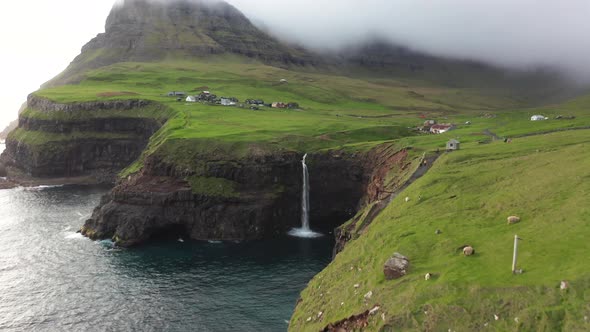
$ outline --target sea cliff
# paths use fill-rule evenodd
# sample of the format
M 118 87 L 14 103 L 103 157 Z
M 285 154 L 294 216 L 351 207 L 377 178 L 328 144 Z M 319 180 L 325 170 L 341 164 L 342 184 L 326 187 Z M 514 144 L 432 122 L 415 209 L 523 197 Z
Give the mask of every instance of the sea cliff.
M 153 237 L 167 236 L 203 240 L 251 240 L 283 234 L 293 227 L 299 226 L 302 175 L 300 159 L 302 155 L 293 151 L 269 153 L 259 152 L 242 158 L 218 157 L 210 160 L 205 156 L 199 156 L 199 167 L 189 170 L 170 164 L 154 155 L 147 158 L 141 171 L 124 179 L 105 197 L 82 229 L 82 233 L 92 238 L 113 238 L 119 245 L 128 246 L 139 244 Z M 374 194 L 375 181 L 382 181 L 383 177 L 375 177 L 375 173 L 389 165 L 372 151 L 352 153 L 334 150 L 325 152 L 309 153 L 308 158 L 311 193 L 310 217 L 313 228 L 330 231 L 352 217 Z
M 16 182 L 25 182 L 31 178 L 63 178 L 89 176 L 93 182 L 106 183 L 113 183 L 118 172 L 136 159 L 147 145 L 149 139 L 166 121 L 164 107 L 153 102 L 141 100 L 124 100 L 60 103 L 31 94 L 28 99 L 28 107 L 19 117 L 18 128 L 10 133 L 6 140 L 6 149 L 0 158 L 0 162 L 6 166 L 10 178 Z M 145 109 L 159 109 L 161 117 L 143 116 Z

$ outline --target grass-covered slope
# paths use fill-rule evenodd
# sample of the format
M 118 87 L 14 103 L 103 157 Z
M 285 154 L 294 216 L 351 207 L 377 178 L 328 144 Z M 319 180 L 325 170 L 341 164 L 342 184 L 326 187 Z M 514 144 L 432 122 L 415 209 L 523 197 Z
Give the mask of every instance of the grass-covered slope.
M 579 331 L 590 329 L 590 266 L 585 257 L 590 249 L 590 210 L 586 204 L 590 199 L 589 171 L 587 166 L 590 162 L 590 130 L 578 130 L 519 138 L 509 143 L 498 141 L 491 144 L 466 143 L 460 151 L 441 156 L 429 172 L 396 198 L 359 238 L 351 242 L 329 267 L 314 278 L 304 292 L 290 326 L 293 331 L 316 331 L 331 323 L 365 311 L 377 304 L 381 307 L 376 315 L 370 316 L 367 330 L 466 331 L 487 329 L 494 330 L 514 330 Z M 383 263 L 396 251 L 410 258 L 411 265 L 408 275 L 398 280 L 386 281 L 383 274 Z M 513 240 L 515 233 L 521 238 L 518 267 L 525 270 L 520 276 L 511 274 Z M 459 248 L 468 243 L 476 249 L 475 256 L 465 258 Z M 506 217 L 517 214 L 523 221 L 514 225 L 507 225 Z M 570 282 L 567 290 L 558 289 L 562 279 Z M 426 282 L 425 273 L 433 273 L 435 277 Z M 372 294 L 369 300 L 364 297 L 370 290 Z
M 462 143 L 462 150 L 441 157 L 428 173 L 403 192 L 325 270 L 311 281 L 291 321 L 291 330 L 318 330 L 331 323 L 380 305 L 382 309 L 368 320 L 370 331 L 387 327 L 420 330 L 477 330 L 487 326 L 498 330 L 523 329 L 572 330 L 588 328 L 583 317 L 590 314 L 588 305 L 590 278 L 583 254 L 588 251 L 589 213 L 584 204 L 590 198 L 585 180 L 590 175 L 585 167 L 590 159 L 587 147 L 590 136 L 590 116 L 587 111 L 588 97 L 581 97 L 564 104 L 530 108 L 528 103 L 501 89 L 470 89 L 439 86 L 426 82 L 397 79 L 354 78 L 303 71 L 285 70 L 224 55 L 212 62 L 171 60 L 157 63 L 120 63 L 87 72 L 78 84 L 38 90 L 35 95 L 60 103 L 137 99 L 153 101 L 163 107 L 147 108 L 126 116 L 169 120 L 152 138 L 142 157 L 124 171 L 123 176 L 140 170 L 146 157 L 152 155 L 198 175 L 198 158 L 225 156 L 245 157 L 252 154 L 279 151 L 313 152 L 328 149 L 364 150 L 394 139 L 398 148 L 410 148 L 412 157 L 442 149 L 449 138 L 458 138 Z M 197 94 L 204 89 L 223 96 L 299 103 L 301 110 L 283 110 L 264 107 L 260 110 L 185 102 L 166 96 L 168 90 Z M 47 133 L 20 129 L 11 134 L 13 139 L 42 148 L 44 144 L 59 143 L 89 135 L 98 138 L 111 138 L 108 133 Z M 38 120 L 78 121 L 122 116 L 114 111 L 46 113 L 30 108 L 21 116 Z M 382 263 L 397 250 L 411 259 L 410 274 L 397 281 L 384 281 Z M 188 179 L 194 191 L 232 197 L 235 193 L 231 184 L 196 177 Z M 457 124 L 457 129 L 443 135 L 418 135 L 411 130 L 427 119 Z M 512 240 L 515 233 L 522 237 L 520 265 L 526 273 L 514 277 L 510 272 Z M 471 243 L 478 253 L 473 257 L 462 257 L 457 247 Z M 508 227 L 505 217 L 515 214 L 522 217 L 522 223 Z M 548 121 L 530 122 L 532 114 L 546 115 Z M 561 292 L 557 287 L 561 280 L 568 280 L 571 288 Z M 436 274 L 432 281 L 422 278 L 427 271 Z M 510 137 L 512 144 L 493 139 Z M 364 295 L 371 290 L 373 296 L 365 302 Z M 555 120 L 559 114 L 568 119 Z
M 304 153 L 330 148 L 366 149 L 385 141 L 414 136 L 411 129 L 428 119 L 459 124 L 459 129 L 452 134 L 472 141 L 489 139 L 482 133 L 486 128 L 500 135 L 515 135 L 533 131 L 546 131 L 566 126 L 577 127 L 590 124 L 582 108 L 570 105 L 564 115 L 577 115 L 576 119 L 531 124 L 535 126 L 522 132 L 523 125 L 529 126 L 530 115 L 543 111 L 549 117 L 562 113 L 559 108 L 526 110 L 528 104 L 509 90 L 450 88 L 416 80 L 373 78 L 353 78 L 335 75 L 282 69 L 234 56 L 220 56 L 214 60 L 185 61 L 173 60 L 151 63 L 120 63 L 86 72 L 79 84 L 48 88 L 37 91 L 35 95 L 60 103 L 72 103 L 138 99 L 153 101 L 159 105 L 123 113 L 104 110 L 93 112 L 40 112 L 31 108 L 25 111 L 23 117 L 37 120 L 80 121 L 99 118 L 140 117 L 169 120 L 153 139 L 142 157 L 158 152 L 167 161 L 189 164 L 195 154 L 219 153 L 242 156 L 253 151 L 272 151 L 286 150 Z M 286 110 L 263 107 L 258 112 L 245 108 L 181 102 L 166 95 L 170 91 L 182 91 L 188 94 L 199 94 L 204 89 L 221 96 L 236 97 L 241 101 L 248 99 L 262 99 L 267 103 L 278 101 L 296 102 L 302 107 L 298 110 Z M 56 135 L 19 130 L 12 135 L 25 143 L 32 143 L 73 140 L 84 134 L 75 132 Z M 441 137 L 415 137 L 403 140 L 400 145 L 415 145 L 417 141 L 426 148 L 441 146 Z M 143 157 L 125 171 L 124 176 L 141 169 Z M 482 116 L 492 112 L 495 117 Z M 471 125 L 460 125 L 470 120 Z M 289 83 L 280 83 L 283 78 Z
M 256 63 L 241 63 L 234 58 L 220 57 L 217 62 L 183 62 L 173 61 L 158 63 L 121 63 L 88 72 L 80 84 L 63 86 L 37 91 L 37 95 L 57 102 L 64 103 L 119 99 L 143 99 L 156 101 L 175 111 L 175 115 L 163 130 L 165 139 L 212 139 L 230 142 L 259 142 L 280 147 L 304 151 L 361 142 L 389 140 L 409 135 L 407 127 L 413 127 L 423 121 L 420 116 L 441 117 L 459 114 L 464 110 L 473 109 L 484 110 L 523 106 L 519 100 L 509 98 L 507 92 L 456 89 L 432 86 L 431 84 L 413 82 L 410 88 L 405 81 L 390 80 L 354 79 L 340 76 L 290 71 Z M 220 96 L 233 96 L 243 101 L 249 98 L 263 99 L 268 103 L 275 101 L 296 102 L 301 106 L 301 110 L 281 110 L 264 108 L 260 111 L 252 111 L 246 108 L 225 107 L 181 102 L 166 96 L 167 91 L 181 91 L 191 94 L 197 94 L 202 90 L 209 90 Z M 31 110 L 26 112 L 24 116 L 39 117 L 47 116 Z M 66 116 L 52 113 L 51 117 L 61 117 Z M 289 83 L 281 84 L 280 79 L 286 79 Z

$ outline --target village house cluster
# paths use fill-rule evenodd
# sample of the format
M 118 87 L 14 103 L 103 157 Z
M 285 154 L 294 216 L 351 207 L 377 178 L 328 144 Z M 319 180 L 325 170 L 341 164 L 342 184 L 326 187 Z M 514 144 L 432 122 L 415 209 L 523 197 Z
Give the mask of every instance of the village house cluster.
M 170 97 L 176 97 L 178 101 L 185 101 L 189 103 L 197 103 L 197 102 L 217 105 L 230 106 L 234 106 L 242 108 L 248 107 L 253 110 L 258 110 L 262 107 L 285 109 L 300 109 L 299 103 L 293 102 L 286 103 L 282 102 L 265 103 L 264 100 L 258 99 L 246 99 L 244 103 L 240 103 L 239 99 L 234 97 L 219 97 L 209 91 L 203 91 L 197 95 L 188 95 L 184 92 L 172 91 L 167 94 Z
M 421 127 L 417 128 L 421 131 L 433 134 L 441 134 L 453 129 L 455 129 L 456 126 L 454 124 L 446 123 L 439 124 L 434 120 L 426 120 Z

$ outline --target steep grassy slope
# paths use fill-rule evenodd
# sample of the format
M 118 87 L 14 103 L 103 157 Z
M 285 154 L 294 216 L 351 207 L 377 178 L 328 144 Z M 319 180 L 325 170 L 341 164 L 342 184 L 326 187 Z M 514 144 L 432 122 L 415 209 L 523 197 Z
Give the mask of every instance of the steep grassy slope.
M 470 120 L 472 125 L 463 125 L 453 134 L 467 140 L 487 140 L 482 131 L 489 129 L 501 135 L 517 135 L 524 124 L 537 127 L 536 131 L 545 131 L 566 126 L 577 127 L 590 124 L 583 114 L 583 108 L 576 108 L 574 102 L 565 115 L 578 115 L 577 119 L 529 124 L 529 115 L 542 111 L 548 116 L 561 114 L 559 108 L 526 110 L 518 108 L 527 106 L 526 102 L 511 95 L 511 90 L 495 89 L 464 89 L 436 86 L 431 83 L 398 79 L 352 78 L 341 76 L 285 70 L 233 56 L 220 56 L 214 61 L 168 61 L 153 63 L 121 63 L 90 71 L 79 84 L 54 87 L 37 91 L 34 95 L 60 103 L 99 102 L 113 100 L 139 99 L 157 102 L 162 107 L 150 107 L 123 113 L 115 111 L 79 112 L 43 112 L 30 108 L 21 115 L 25 119 L 70 122 L 101 118 L 142 117 L 169 120 L 157 135 L 153 137 L 144 157 L 156 151 L 169 161 L 187 164 L 192 146 L 201 154 L 209 152 L 242 155 L 257 150 L 271 151 L 286 150 L 304 153 L 330 148 L 366 149 L 382 142 L 415 135 L 408 128 L 417 126 L 426 118 L 460 124 Z M 167 91 L 183 91 L 189 94 L 197 94 L 202 90 L 209 90 L 220 96 L 233 96 L 243 100 L 250 98 L 262 99 L 269 103 L 275 101 L 296 102 L 301 105 L 301 110 L 280 110 L 263 107 L 259 112 L 244 108 L 181 102 L 167 96 Z M 38 131 L 29 131 L 21 129 L 11 134 L 16 140 L 39 147 L 57 141 L 77 140 L 82 133 L 45 134 Z M 441 146 L 441 139 L 435 136 L 402 140 L 402 147 L 416 144 L 417 140 L 427 147 Z M 143 157 L 125 172 L 124 176 L 141 169 Z M 481 117 L 492 110 L 495 117 Z M 286 79 L 289 83 L 280 83 L 280 79 Z
M 403 127 L 414 126 L 421 121 L 419 116 L 440 117 L 454 114 L 461 110 L 507 108 L 522 105 L 519 100 L 507 97 L 508 93 L 491 96 L 479 90 L 466 90 L 434 87 L 427 83 L 415 84 L 410 88 L 403 81 L 355 79 L 337 76 L 295 72 L 255 63 L 240 64 L 223 57 L 212 63 L 187 62 L 139 63 L 121 63 L 89 72 L 86 78 L 78 85 L 69 85 L 37 91 L 36 95 L 64 103 L 100 100 L 139 98 L 157 101 L 175 110 L 178 114 L 167 127 L 170 138 L 214 138 L 232 141 L 254 141 L 277 142 L 288 147 L 300 147 L 302 151 L 307 148 L 335 146 L 362 141 L 381 140 L 407 135 Z M 180 103 L 165 95 L 169 91 L 181 91 L 196 94 L 205 88 L 219 95 L 234 96 L 242 100 L 249 98 L 260 98 L 267 102 L 278 101 L 297 101 L 303 109 L 296 111 L 265 109 L 258 113 L 245 109 L 209 105 Z M 35 117 L 43 115 L 30 111 L 24 115 Z M 288 79 L 288 84 L 280 84 L 279 79 Z
M 587 239 L 590 235 L 590 212 L 586 203 L 590 198 L 588 163 L 590 159 L 590 130 L 576 130 L 514 139 L 511 143 L 496 142 L 482 145 L 472 142 L 463 145 L 462 150 L 442 156 L 428 173 L 396 198 L 359 238 L 352 241 L 330 266 L 314 278 L 303 293 L 290 327 L 294 331 L 317 331 L 330 323 L 361 313 L 377 304 L 381 307 L 377 314 L 369 317 L 368 330 L 468 331 L 486 328 L 493 330 L 587 330 L 590 326 L 590 287 L 589 266 L 584 258 L 590 247 Z M 383 263 L 395 252 L 400 252 L 411 259 L 410 273 L 399 280 L 385 281 L 382 270 Z M 519 266 L 525 271 L 521 276 L 510 273 L 514 233 L 524 239 L 520 245 Z M 474 245 L 476 256 L 464 257 L 458 248 L 466 244 Z M 506 217 L 510 215 L 522 216 L 521 224 L 507 225 Z M 561 280 L 569 281 L 569 289 L 561 291 L 559 285 Z M 424 274 L 430 272 L 436 276 L 425 282 Z M 370 290 L 373 294 L 370 299 L 363 298 Z

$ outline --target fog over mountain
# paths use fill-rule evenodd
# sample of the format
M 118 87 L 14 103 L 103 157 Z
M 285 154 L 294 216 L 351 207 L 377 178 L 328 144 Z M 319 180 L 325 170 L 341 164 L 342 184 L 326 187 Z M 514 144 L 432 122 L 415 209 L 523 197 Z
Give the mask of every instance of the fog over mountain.
M 555 67 L 566 71 L 580 80 L 590 81 L 590 44 L 585 33 L 590 30 L 590 1 L 584 0 L 555 1 L 551 0 L 367 0 L 225 0 L 240 10 L 256 24 L 279 38 L 321 51 L 332 51 L 378 39 L 434 55 L 463 59 L 478 60 L 498 65 L 522 69 L 544 66 Z M 221 0 L 186 0 L 204 3 L 210 3 Z M 167 2 L 178 0 L 149 0 Z
M 582 80 L 590 80 L 590 42 L 586 36 L 590 28 L 590 2 L 586 0 L 569 0 L 565 1 L 543 0 L 364 0 L 229 0 L 229 2 L 241 10 L 257 24 L 261 24 L 277 36 L 316 49 L 327 49 L 332 50 L 358 43 L 362 43 L 377 37 L 417 50 L 443 56 L 480 60 L 499 65 L 526 69 L 535 66 L 554 66 L 567 71 Z

